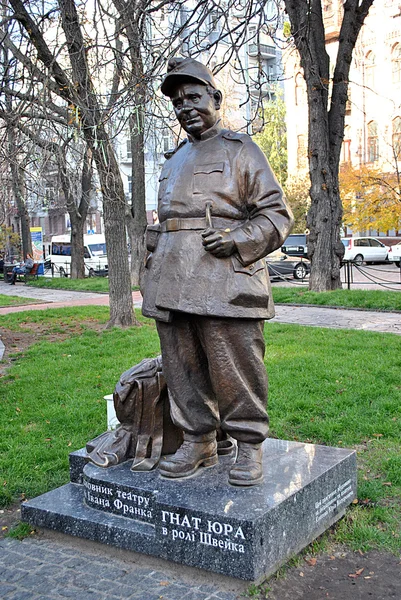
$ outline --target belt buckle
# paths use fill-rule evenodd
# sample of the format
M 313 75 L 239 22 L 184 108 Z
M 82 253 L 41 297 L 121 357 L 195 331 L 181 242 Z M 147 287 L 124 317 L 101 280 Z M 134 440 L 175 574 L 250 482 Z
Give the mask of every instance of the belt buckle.
M 166 231 L 177 231 L 180 229 L 180 225 L 181 219 L 177 218 L 171 218 L 167 220 L 166 225 Z

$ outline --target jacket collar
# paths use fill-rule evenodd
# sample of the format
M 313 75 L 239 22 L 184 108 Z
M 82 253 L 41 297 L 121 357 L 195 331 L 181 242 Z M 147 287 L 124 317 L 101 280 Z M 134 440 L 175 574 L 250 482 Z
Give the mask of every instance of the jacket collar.
M 219 119 L 213 126 L 201 134 L 200 138 L 195 138 L 189 134 L 187 134 L 189 142 L 194 143 L 199 143 L 200 141 L 204 141 L 212 138 L 218 135 L 222 130 L 222 128 L 221 119 Z

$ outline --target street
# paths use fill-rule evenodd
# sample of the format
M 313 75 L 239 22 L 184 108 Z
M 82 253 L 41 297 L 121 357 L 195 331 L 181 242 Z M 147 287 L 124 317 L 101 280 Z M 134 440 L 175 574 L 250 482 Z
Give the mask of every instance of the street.
M 349 266 L 351 275 L 349 285 L 350 289 L 401 291 L 401 270 L 393 263 L 387 263 L 383 264 L 377 264 L 369 265 L 363 264 L 360 268 L 353 265 Z M 274 286 L 291 287 L 307 287 L 309 282 L 309 275 L 303 282 L 292 278 L 277 279 L 271 282 Z M 344 290 L 348 287 L 347 276 L 347 267 L 343 266 L 341 270 L 341 278 Z

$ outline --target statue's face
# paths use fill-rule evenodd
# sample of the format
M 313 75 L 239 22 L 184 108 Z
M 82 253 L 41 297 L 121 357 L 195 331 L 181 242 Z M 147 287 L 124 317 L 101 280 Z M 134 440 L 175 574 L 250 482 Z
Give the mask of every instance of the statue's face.
M 202 133 L 209 129 L 215 124 L 219 117 L 220 100 L 209 95 L 205 85 L 194 83 L 182 83 L 176 87 L 171 98 L 176 116 L 183 129 L 194 137 L 199 138 Z

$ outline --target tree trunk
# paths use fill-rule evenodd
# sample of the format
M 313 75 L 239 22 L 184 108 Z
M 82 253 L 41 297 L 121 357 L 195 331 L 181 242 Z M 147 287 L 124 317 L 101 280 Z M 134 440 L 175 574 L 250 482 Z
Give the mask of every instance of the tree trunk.
M 321 0 L 285 0 L 285 6 L 290 19 L 295 44 L 299 53 L 307 88 L 309 115 L 308 121 L 309 127 L 308 152 L 311 183 L 311 205 L 307 218 L 307 224 L 309 228 L 308 253 L 311 260 L 311 271 L 309 288 L 314 291 L 334 290 L 342 287 L 340 274 L 341 262 L 344 250 L 340 237 L 342 213 L 338 176 L 341 147 L 344 133 L 345 108 L 347 97 L 349 72 L 353 51 L 359 32 L 373 0 L 346 0 L 343 5 L 344 14 L 339 35 L 339 43 L 329 108 L 329 93 L 330 79 L 329 58 L 327 53 Z
M 125 220 L 125 201 L 123 184 L 118 164 L 111 144 L 101 126 L 98 126 L 98 145 L 93 150 L 94 159 L 96 164 L 102 190 L 105 234 L 108 255 L 109 277 L 110 313 L 108 327 L 119 326 L 129 326 L 137 322 L 133 310 L 132 292 L 129 271 L 128 250 L 127 246 Z
M 30 229 L 30 220 L 28 212 L 26 206 L 24 198 L 18 194 L 16 194 L 17 206 L 18 211 L 17 213 L 20 223 L 23 255 L 25 259 L 28 253 L 32 255 L 32 241 Z
M 130 241 L 131 251 L 131 281 L 133 285 L 139 285 L 142 270 L 144 265 L 145 245 L 145 237 L 147 224 L 146 211 L 145 175 L 144 154 L 144 118 L 142 109 L 138 108 L 135 115 L 131 118 L 130 126 L 132 161 L 132 186 L 131 211 L 127 219 L 127 228 Z M 141 107 L 140 102 L 136 106 Z
M 85 276 L 84 253 L 84 227 L 86 220 L 86 216 L 82 217 L 77 211 L 70 211 L 71 231 L 71 279 L 83 279 Z
M 104 126 L 102 112 L 98 103 L 89 71 L 84 40 L 75 3 L 71 0 L 59 0 L 62 19 L 62 26 L 66 37 L 72 72 L 72 76 L 82 115 L 82 129 L 87 143 L 92 151 L 102 189 L 105 232 L 108 257 L 109 277 L 110 320 L 107 327 L 120 326 L 129 326 L 137 322 L 134 315 L 126 236 L 125 217 L 125 197 L 121 175 L 114 151 Z M 57 64 L 52 63 L 54 77 L 62 82 L 66 77 Z M 42 54 L 46 59 L 46 53 L 44 49 Z
M 78 206 L 73 191 L 74 187 L 71 182 L 67 172 L 67 166 L 64 154 L 59 152 L 61 180 L 71 223 L 71 278 L 77 279 L 81 279 L 85 277 L 84 249 L 84 228 L 88 211 L 93 177 L 93 168 L 92 153 L 88 146 L 84 154 L 82 167 L 81 180 L 81 197 Z
M 143 0 L 136 2 L 125 2 L 121 0 L 113 0 L 113 3 L 120 15 L 121 25 L 129 43 L 129 53 L 131 64 L 130 84 L 133 91 L 135 108 L 130 118 L 130 133 L 132 162 L 131 177 L 132 181 L 131 210 L 127 212 L 127 228 L 131 249 L 131 281 L 133 285 L 139 285 L 142 269 L 144 268 L 145 238 L 147 224 L 146 209 L 144 127 L 145 112 L 148 95 L 146 79 L 144 71 L 142 46 L 145 34 L 143 15 L 147 2 Z
M 8 131 L 8 143 L 10 160 L 11 180 L 14 197 L 17 207 L 17 214 L 20 226 L 23 259 L 25 259 L 28 253 L 32 255 L 32 242 L 30 232 L 30 221 L 25 201 L 25 194 L 24 175 L 23 170 L 18 163 L 18 152 L 15 134 L 15 132 L 12 125 L 10 125 Z

